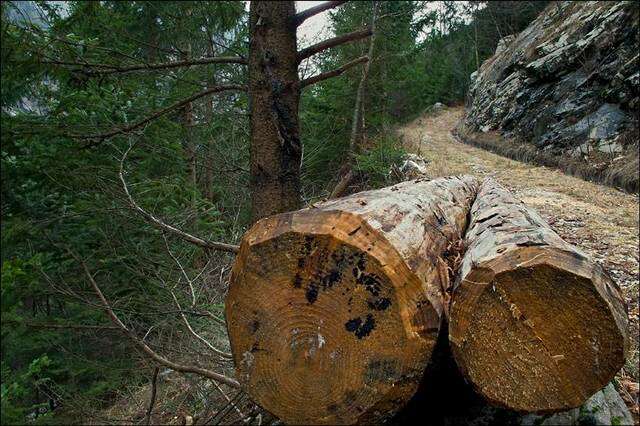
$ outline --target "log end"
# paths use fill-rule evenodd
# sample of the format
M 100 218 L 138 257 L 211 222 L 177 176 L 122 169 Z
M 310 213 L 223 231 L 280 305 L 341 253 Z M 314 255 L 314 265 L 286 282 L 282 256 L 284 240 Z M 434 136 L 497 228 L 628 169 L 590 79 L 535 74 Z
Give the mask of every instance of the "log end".
M 233 271 L 226 306 L 227 325 L 238 378 L 248 393 L 263 407 L 287 423 L 300 424 L 339 424 L 372 421 L 396 412 L 415 392 L 436 341 L 440 322 L 440 314 L 425 297 L 420 283 L 390 244 L 356 215 L 343 212 L 305 210 L 262 219 L 244 237 Z
M 625 306 L 617 288 L 601 269 L 576 252 L 534 247 L 522 247 L 474 267 L 464 278 L 466 282 L 455 289 L 449 332 L 452 351 L 459 366 L 479 393 L 492 403 L 512 409 L 529 412 L 552 412 L 577 407 L 609 382 L 623 365 L 628 343 Z

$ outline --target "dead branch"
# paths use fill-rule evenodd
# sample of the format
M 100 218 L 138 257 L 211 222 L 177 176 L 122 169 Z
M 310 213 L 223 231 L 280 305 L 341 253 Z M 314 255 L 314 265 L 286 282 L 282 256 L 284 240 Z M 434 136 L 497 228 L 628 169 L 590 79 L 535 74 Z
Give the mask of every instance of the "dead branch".
M 192 308 L 195 307 L 196 301 L 195 291 L 194 290 L 192 281 L 189 277 L 182 265 L 177 258 L 170 249 L 167 239 L 165 234 L 163 232 L 163 237 L 167 251 L 179 268 L 189 287 L 192 301 L 191 306 Z M 182 308 L 177 308 L 180 310 Z
M 137 65 L 125 66 L 121 66 L 109 64 L 91 63 L 51 60 L 42 60 L 41 63 L 46 64 L 65 66 L 74 66 L 81 67 L 84 73 L 88 75 L 98 75 L 121 74 L 139 71 L 150 71 L 211 64 L 218 63 L 226 63 L 247 64 L 247 59 L 240 57 L 210 57 L 191 60 L 176 61 L 164 63 L 146 63 Z
M 97 325 L 68 324 L 61 324 L 39 323 L 26 322 L 12 321 L 5 321 L 8 323 L 12 323 L 26 325 L 27 327 L 34 328 L 61 329 L 86 330 L 119 330 L 119 328 L 115 326 Z
M 293 16 L 293 20 L 295 27 L 299 26 L 307 19 L 320 13 L 325 11 L 336 7 L 342 4 L 346 3 L 346 1 L 327 1 L 318 5 L 305 10 Z
M 245 422 L 248 421 L 246 417 L 243 413 L 237 406 L 234 402 L 223 390 L 216 382 L 213 382 L 213 384 L 217 389 L 219 392 L 227 402 L 229 404 L 233 407 L 238 414 L 241 420 Z
M 312 77 L 304 79 L 300 82 L 300 87 L 303 88 L 310 85 L 315 84 L 321 81 L 334 77 L 339 76 L 349 69 L 361 63 L 366 62 L 370 59 L 366 56 L 362 56 L 336 69 L 322 73 Z
M 189 373 L 193 373 L 208 378 L 235 388 L 240 388 L 239 382 L 234 379 L 204 368 L 197 366 L 183 365 L 170 360 L 157 353 L 135 335 L 120 319 L 114 311 L 102 292 L 87 266 L 85 262 L 74 253 L 69 251 L 72 257 L 79 262 L 93 289 L 100 300 L 103 308 L 113 323 L 120 328 L 123 333 L 137 346 L 147 355 L 158 363 L 178 372 Z
M 186 98 L 181 100 L 169 106 L 154 112 L 148 116 L 132 124 L 109 131 L 104 133 L 91 135 L 75 135 L 77 138 L 93 140 L 95 141 L 84 147 L 94 146 L 116 135 L 130 132 L 137 129 L 154 120 L 170 112 L 178 109 L 202 97 L 215 93 L 232 90 L 245 91 L 247 90 L 246 86 L 234 84 L 211 87 Z
M 139 206 L 133 198 L 130 193 L 124 177 L 124 162 L 133 145 L 130 145 L 124 154 L 120 162 L 119 178 L 121 182 L 123 189 L 131 207 L 147 220 L 152 225 L 162 230 L 173 234 L 190 243 L 204 248 L 236 253 L 238 252 L 239 246 L 224 243 L 205 240 L 183 231 L 171 225 L 167 224 Z
M 372 30 L 368 28 L 366 29 L 352 32 L 329 39 L 316 44 L 299 51 L 297 57 L 299 62 L 316 54 L 327 49 L 349 42 L 372 36 Z
M 198 340 L 208 347 L 211 351 L 224 358 L 231 359 L 232 355 L 216 348 L 209 342 L 201 336 L 193 329 L 188 320 L 186 316 L 182 311 L 182 309 L 173 291 L 170 291 L 173 299 L 176 306 L 181 312 L 180 314 L 189 332 Z

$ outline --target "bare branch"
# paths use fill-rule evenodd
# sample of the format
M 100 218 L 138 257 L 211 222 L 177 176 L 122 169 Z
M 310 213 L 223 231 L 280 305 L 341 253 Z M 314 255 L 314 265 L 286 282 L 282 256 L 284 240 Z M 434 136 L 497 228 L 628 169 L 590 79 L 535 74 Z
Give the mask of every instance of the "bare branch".
M 361 63 L 366 62 L 370 59 L 366 56 L 362 56 L 346 64 L 339 68 L 326 72 L 317 75 L 300 81 L 300 87 L 303 88 L 310 85 L 315 84 L 326 79 L 338 76 L 342 74 L 347 70 Z
M 170 360 L 157 353 L 135 335 L 120 319 L 114 311 L 102 292 L 86 264 L 83 260 L 78 257 L 72 252 L 70 253 L 81 265 L 94 291 L 100 300 L 106 313 L 114 324 L 119 327 L 126 336 L 147 355 L 158 363 L 167 367 L 173 370 L 185 373 L 193 373 L 228 385 L 234 388 L 241 388 L 239 382 L 234 379 L 204 368 L 197 366 L 183 365 Z
M 191 307 L 195 307 L 196 302 L 196 298 L 195 293 L 192 282 L 182 265 L 170 249 L 167 239 L 163 232 L 163 237 L 167 251 L 179 268 L 189 287 L 192 300 Z M 181 307 L 177 309 L 182 310 Z
M 219 392 L 227 402 L 229 404 L 233 407 L 238 414 L 241 420 L 242 420 L 246 423 L 246 417 L 233 401 L 223 390 L 216 382 L 213 382 L 213 384 L 217 389 Z
M 306 48 L 298 52 L 297 58 L 299 62 L 324 50 L 349 42 L 372 36 L 372 30 L 368 27 L 367 29 L 356 31 L 332 38 L 321 42 Z
M 191 60 L 176 61 L 164 63 L 149 63 L 127 66 L 121 66 L 109 64 L 75 62 L 52 60 L 42 60 L 40 63 L 65 66 L 76 66 L 81 67 L 87 75 L 99 75 L 120 74 L 139 71 L 148 71 L 186 67 L 198 65 L 204 65 L 216 63 L 228 63 L 247 64 L 247 59 L 240 57 L 210 57 Z
M 327 1 L 315 6 L 307 9 L 293 16 L 293 20 L 295 27 L 299 26 L 307 19 L 320 13 L 325 11 L 336 7 L 342 4 L 346 3 L 346 1 Z
M 215 315 L 209 311 L 206 311 L 206 310 L 202 312 L 203 315 L 208 317 L 212 319 L 220 324 L 224 326 L 226 326 L 226 322 Z
M 240 250 L 238 246 L 229 244 L 204 240 L 165 223 L 139 206 L 133 198 L 130 193 L 124 177 L 124 162 L 133 145 L 131 145 L 125 152 L 120 162 L 119 178 L 130 205 L 135 210 L 150 223 L 157 228 L 175 235 L 190 243 L 204 248 L 224 251 L 236 253 Z
M 246 86 L 233 84 L 212 87 L 181 100 L 169 106 L 159 110 L 144 118 L 132 124 L 112 130 L 106 133 L 90 135 L 76 135 L 76 137 L 84 139 L 93 139 L 97 141 L 84 147 L 97 145 L 107 139 L 117 135 L 130 132 L 137 129 L 154 120 L 170 112 L 180 108 L 198 99 L 211 94 L 231 90 L 247 91 Z
M 198 340 L 208 347 L 211 351 L 224 358 L 231 359 L 232 355 L 216 348 L 209 342 L 201 336 L 193 329 L 184 313 L 182 313 L 182 309 L 173 291 L 170 291 L 175 304 L 179 311 L 181 311 L 181 316 L 185 325 L 190 333 Z
M 22 324 L 32 328 L 62 329 L 87 330 L 119 330 L 119 328 L 115 326 L 101 325 L 93 325 L 71 324 L 61 324 L 39 323 L 24 322 L 14 321 L 5 321 L 8 323 Z

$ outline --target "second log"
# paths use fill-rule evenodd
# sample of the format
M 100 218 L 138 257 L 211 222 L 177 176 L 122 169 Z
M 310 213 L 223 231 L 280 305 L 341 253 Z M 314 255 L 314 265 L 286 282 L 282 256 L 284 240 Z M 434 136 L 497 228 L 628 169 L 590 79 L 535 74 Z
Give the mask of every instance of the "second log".
M 525 412 L 553 412 L 577 407 L 609 382 L 623 365 L 628 342 L 627 319 L 624 303 L 617 287 L 599 265 L 591 261 L 586 254 L 561 239 L 536 212 L 528 208 L 508 191 L 490 178 L 483 182 L 471 211 L 471 220 L 465 241 L 467 247 L 456 282 L 450 311 L 449 338 L 455 360 L 468 381 L 487 399 L 494 404 Z

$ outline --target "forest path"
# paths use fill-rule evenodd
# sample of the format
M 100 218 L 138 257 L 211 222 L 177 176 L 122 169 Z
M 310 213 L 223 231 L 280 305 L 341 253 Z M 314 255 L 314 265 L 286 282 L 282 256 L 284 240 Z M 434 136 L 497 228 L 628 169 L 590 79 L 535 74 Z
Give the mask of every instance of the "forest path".
M 615 189 L 566 175 L 557 170 L 523 163 L 459 142 L 450 133 L 465 113 L 462 107 L 444 108 L 438 113 L 424 115 L 398 130 L 407 148 L 429 160 L 428 167 L 430 178 L 461 174 L 471 174 L 480 178 L 491 176 L 515 193 L 521 200 L 538 211 L 542 216 L 562 238 L 582 249 L 603 265 L 623 290 L 626 300 L 629 305 L 630 333 L 634 341 L 628 362 L 619 378 L 622 382 L 627 381 L 632 393 L 637 392 L 638 372 L 638 274 L 639 270 L 638 247 L 639 218 L 638 196 L 628 194 Z

